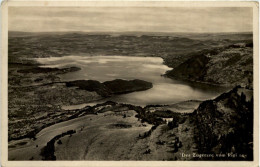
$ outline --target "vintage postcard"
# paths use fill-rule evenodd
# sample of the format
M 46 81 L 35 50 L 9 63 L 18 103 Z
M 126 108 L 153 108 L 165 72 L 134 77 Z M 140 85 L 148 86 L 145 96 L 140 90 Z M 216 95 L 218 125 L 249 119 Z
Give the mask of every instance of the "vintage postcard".
M 239 166 L 254 167 L 258 166 L 258 126 L 259 122 L 258 75 L 259 66 L 258 43 L 258 2 L 250 1 L 245 2 L 193 1 L 178 2 L 174 1 L 52 1 L 10 1 L 1 2 L 2 12 L 1 101 L 2 160 L 1 165 L 5 167 L 30 166 L 162 166 Z

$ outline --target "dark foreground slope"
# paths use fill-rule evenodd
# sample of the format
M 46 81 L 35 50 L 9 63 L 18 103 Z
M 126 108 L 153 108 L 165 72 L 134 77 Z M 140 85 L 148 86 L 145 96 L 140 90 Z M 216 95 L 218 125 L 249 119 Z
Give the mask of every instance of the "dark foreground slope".
M 228 86 L 233 85 L 231 86 L 240 85 L 247 85 L 252 87 L 253 75 L 253 51 L 252 44 L 238 44 L 236 45 L 231 45 L 227 47 L 223 47 L 211 50 L 207 50 L 205 51 L 199 52 L 191 58 L 187 60 L 166 74 L 169 77 L 201 82 L 204 82 L 212 84 L 224 85 Z
M 199 153 L 208 154 L 214 154 L 214 158 L 203 158 L 206 159 L 213 159 L 218 160 L 222 159 L 235 160 L 253 160 L 253 96 L 252 98 L 253 91 L 245 88 L 236 87 L 228 93 L 225 93 L 213 100 L 204 101 L 192 115 L 194 122 L 195 130 L 194 137 L 197 144 L 198 150 Z M 221 153 L 226 155 L 223 157 L 219 157 L 216 155 Z

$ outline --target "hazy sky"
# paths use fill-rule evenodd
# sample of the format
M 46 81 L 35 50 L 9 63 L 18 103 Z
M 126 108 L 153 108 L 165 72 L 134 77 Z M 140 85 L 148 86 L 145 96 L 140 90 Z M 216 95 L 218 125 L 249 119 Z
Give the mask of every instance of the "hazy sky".
M 162 7 L 105 7 L 69 7 L 58 8 L 56 7 L 9 7 L 9 22 L 8 20 L 9 31 L 43 32 L 72 31 L 99 32 L 97 31 L 107 32 L 143 31 L 148 32 L 247 32 L 252 31 L 253 21 L 252 22 L 253 12 L 252 8 L 238 8 L 220 7 L 204 8 Z

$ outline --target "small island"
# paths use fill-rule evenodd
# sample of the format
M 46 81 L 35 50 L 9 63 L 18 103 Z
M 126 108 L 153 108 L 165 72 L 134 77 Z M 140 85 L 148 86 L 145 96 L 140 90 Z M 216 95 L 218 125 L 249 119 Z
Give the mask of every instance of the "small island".
M 66 82 L 66 86 L 69 87 L 77 87 L 80 89 L 86 90 L 91 92 L 94 91 L 98 93 L 100 95 L 104 97 L 106 97 L 110 96 L 114 94 L 120 94 L 129 93 L 137 91 L 143 91 L 149 89 L 153 87 L 152 83 L 145 81 L 137 79 L 131 80 L 115 79 L 117 80 L 107 81 L 103 83 L 93 80 L 78 80 L 74 81 Z

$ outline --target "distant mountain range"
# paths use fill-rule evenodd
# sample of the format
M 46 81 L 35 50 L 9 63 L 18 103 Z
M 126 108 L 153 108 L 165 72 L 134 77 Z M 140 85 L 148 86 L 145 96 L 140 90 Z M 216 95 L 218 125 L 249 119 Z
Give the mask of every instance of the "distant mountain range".
M 91 32 L 77 31 L 59 32 L 31 32 L 13 31 L 9 31 L 8 33 L 10 37 L 21 36 L 28 36 L 52 34 L 61 34 L 59 35 L 66 34 L 81 34 L 100 35 L 115 35 L 113 36 L 126 35 L 138 36 L 142 35 L 159 36 L 175 36 L 190 37 L 194 36 L 203 37 L 213 36 L 228 35 L 234 35 L 238 34 L 251 35 L 254 33 L 250 32 L 228 32 L 210 33 L 199 33 L 193 32 L 195 33 L 187 32 L 188 33 L 182 32 L 149 32 L 135 31 L 117 32 Z

